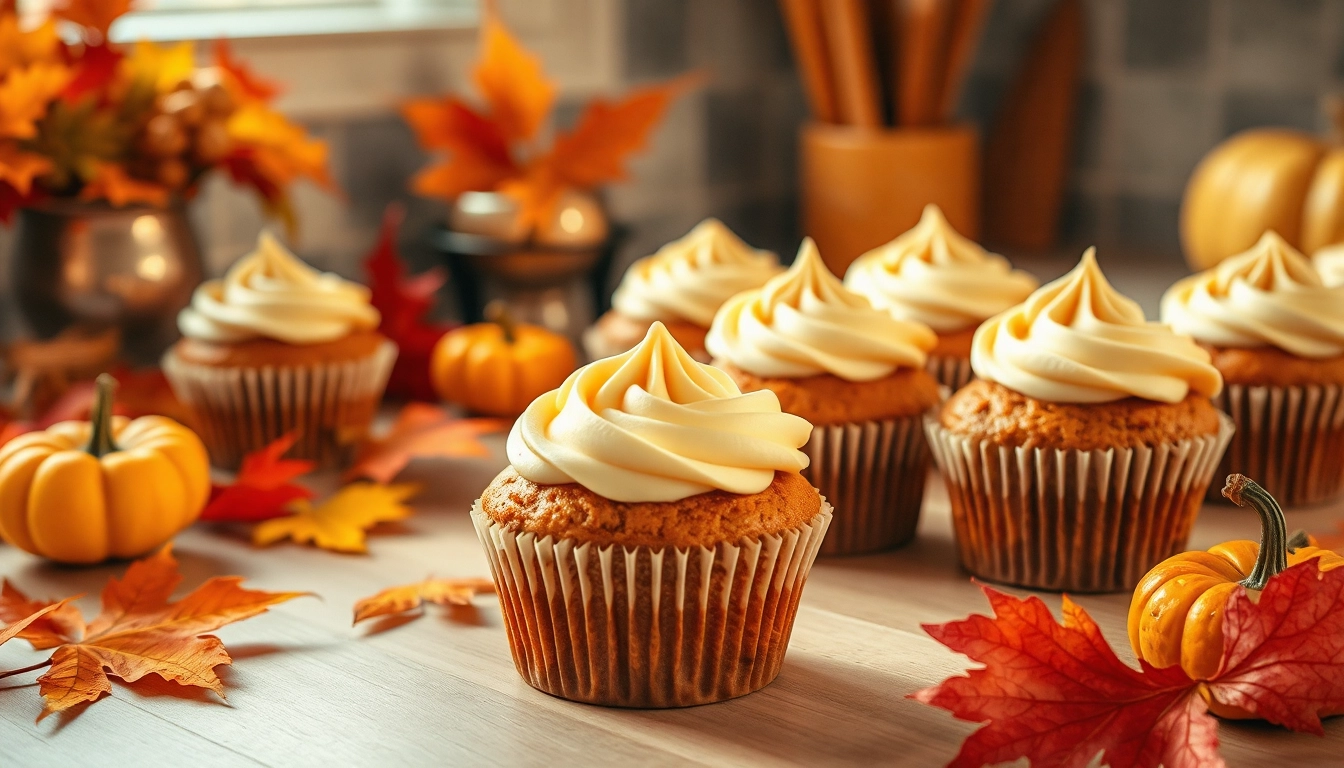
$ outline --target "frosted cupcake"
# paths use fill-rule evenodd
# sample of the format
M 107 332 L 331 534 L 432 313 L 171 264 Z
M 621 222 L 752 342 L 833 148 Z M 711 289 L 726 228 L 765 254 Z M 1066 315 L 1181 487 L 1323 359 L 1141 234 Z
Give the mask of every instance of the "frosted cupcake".
M 1139 306 L 1110 287 L 1089 248 L 1074 271 L 1034 292 L 1025 302 L 983 323 L 973 339 L 972 364 L 977 379 L 953 395 L 926 423 L 932 448 L 949 490 L 959 557 L 964 567 L 979 577 L 1025 587 L 1080 592 L 1118 591 L 1132 588 L 1152 566 L 1183 549 L 1207 488 L 1232 432 L 1232 424 L 1209 400 L 1221 391 L 1221 378 L 1205 350 L 1167 326 L 1146 321 Z
M 850 554 L 888 549 L 910 541 L 917 526 L 929 456 L 920 425 L 922 414 L 939 401 L 938 383 L 925 371 L 926 353 L 937 343 L 933 332 L 922 324 L 898 320 L 847 289 L 825 267 L 814 243 L 806 238 L 792 267 L 760 288 L 729 299 L 716 316 L 705 343 L 716 365 L 728 373 L 743 391 L 772 391 L 786 411 L 803 417 L 815 426 L 805 449 L 812 460 L 804 474 L 834 506 L 837 512 L 822 554 Z
M 222 279 L 207 281 L 196 289 L 191 304 L 179 314 L 178 324 L 183 336 L 165 355 L 162 367 L 178 398 L 193 412 L 214 465 L 225 468 L 236 468 L 243 456 L 294 430 L 301 436 L 290 454 L 331 467 L 348 460 L 368 431 L 396 356 L 396 345 L 376 331 L 381 316 L 370 304 L 368 289 L 329 273 L 321 273 L 298 260 L 268 233 L 262 233 L 256 250 L 238 261 Z
M 889 310 L 898 319 L 922 323 L 937 333 L 937 344 L 929 354 L 928 369 L 944 385 L 954 390 L 966 384 L 971 378 L 970 354 L 973 335 L 981 322 L 1025 300 L 1040 283 L 1029 273 L 1014 269 L 1004 257 L 990 253 L 954 230 L 936 205 L 929 204 L 915 227 L 888 243 L 862 255 L 849 267 L 844 280 L 846 287 L 867 297 L 875 306 Z
M 742 291 L 760 286 L 783 269 L 774 253 L 749 247 L 718 220 L 710 218 L 702 222 L 684 237 L 664 246 L 655 254 L 639 260 L 630 266 L 613 296 L 612 306 L 583 337 L 585 349 L 593 360 L 629 350 L 644 337 L 653 321 L 662 322 L 680 345 L 702 362 L 709 360 L 704 349 L 705 335 L 717 310 L 730 297 Z
M 799 473 L 808 460 L 799 450 L 812 430 L 803 419 L 783 413 L 771 392 L 741 393 L 728 376 L 691 358 L 660 323 L 654 323 L 643 341 L 632 350 L 579 368 L 561 387 L 535 400 L 513 427 L 506 445 L 511 466 L 493 480 L 471 512 L 491 566 L 517 670 L 529 684 L 552 695 L 589 703 L 630 707 L 673 707 L 710 703 L 750 693 L 774 680 L 782 664 L 804 583 L 831 518 L 831 508 Z
M 1285 505 L 1318 503 L 1344 493 L 1344 288 L 1327 286 L 1310 261 L 1271 230 L 1248 252 L 1227 259 L 1214 268 L 1181 280 L 1170 288 L 1162 300 L 1162 319 L 1179 332 L 1189 334 L 1209 350 L 1227 385 L 1216 403 L 1236 421 L 1237 429 L 1219 474 L 1240 473 L 1251 476 Z

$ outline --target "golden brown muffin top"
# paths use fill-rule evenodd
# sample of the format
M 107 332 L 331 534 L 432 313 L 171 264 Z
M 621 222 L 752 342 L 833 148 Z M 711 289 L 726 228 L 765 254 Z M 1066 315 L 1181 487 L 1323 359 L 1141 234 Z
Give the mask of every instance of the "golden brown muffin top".
M 540 485 L 524 478 L 510 467 L 501 472 L 483 492 L 479 503 L 485 515 L 508 530 L 606 545 L 688 548 L 698 546 L 711 547 L 721 542 L 735 543 L 796 528 L 813 519 L 821 510 L 821 494 L 797 473 L 777 471 L 773 482 L 760 494 L 740 495 L 715 490 L 671 502 L 618 502 L 602 497 L 577 484 Z
M 207 366 L 234 367 L 298 366 L 335 363 L 361 359 L 372 355 L 387 338 L 375 331 L 361 331 L 334 341 L 310 344 L 292 344 L 265 338 L 259 338 L 233 343 L 217 343 L 185 338 L 177 342 L 171 350 L 183 362 Z
M 954 394 L 942 407 L 939 419 L 943 427 L 956 434 L 1005 446 L 1083 450 L 1132 447 L 1170 443 L 1193 437 L 1216 434 L 1220 427 L 1218 411 L 1207 397 L 1192 393 L 1179 403 L 1169 404 L 1135 398 L 1095 404 L 1056 403 L 1032 399 L 997 383 L 975 380 Z
M 1240 348 L 1219 348 L 1206 345 L 1212 355 L 1212 363 L 1218 368 L 1227 384 L 1250 386 L 1273 386 L 1344 385 L 1344 356 L 1321 359 L 1302 358 L 1274 347 Z
M 940 401 L 937 381 L 923 369 L 900 368 L 888 376 L 873 381 L 853 382 L 828 374 L 799 378 L 766 378 L 745 372 L 729 363 L 715 360 L 715 366 L 729 374 L 743 392 L 769 390 L 776 394 L 784 411 L 804 418 L 815 426 L 827 426 L 848 423 L 908 417 L 922 413 Z

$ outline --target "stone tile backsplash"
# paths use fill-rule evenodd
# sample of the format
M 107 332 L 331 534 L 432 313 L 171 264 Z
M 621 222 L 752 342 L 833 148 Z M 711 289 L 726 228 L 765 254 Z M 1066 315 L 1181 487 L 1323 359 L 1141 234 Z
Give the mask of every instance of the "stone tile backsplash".
M 1344 0 L 1085 0 L 1088 35 L 1073 172 L 1061 236 L 1072 245 L 1093 244 L 1176 259 L 1179 198 L 1187 175 L 1207 149 L 1231 132 L 1257 125 L 1284 125 L 1306 130 L 1325 130 L 1320 100 L 1344 80 Z M 613 92 L 692 69 L 704 70 L 708 84 L 679 102 L 645 154 L 631 164 L 632 180 L 607 191 L 614 216 L 630 228 L 617 268 L 684 233 L 704 216 L 717 215 L 753 243 L 791 258 L 800 237 L 796 188 L 798 128 L 807 117 L 776 0 L 548 0 L 541 16 L 529 0 L 502 0 L 501 10 L 527 44 L 540 51 L 562 87 L 556 126 L 570 125 L 589 96 Z M 324 268 L 357 276 L 359 257 L 373 244 L 384 205 L 395 198 L 408 207 L 401 245 L 414 265 L 429 266 L 434 260 L 423 235 L 442 214 L 442 204 L 413 197 L 406 188 L 410 178 L 427 160 L 393 107 L 401 95 L 381 94 L 359 109 L 323 108 L 309 90 L 298 117 L 330 142 L 340 197 L 305 187 L 296 196 L 303 224 L 298 250 Z M 973 66 L 958 113 L 987 127 L 1051 0 L 999 0 Z M 467 87 L 475 37 L 464 31 L 441 45 L 389 49 L 375 61 L 350 64 L 347 69 L 396 70 L 401 94 Z M 194 212 L 212 272 L 218 273 L 250 247 L 263 220 L 254 201 L 218 179 L 209 184 Z M 315 82 L 339 82 L 339 70 L 304 74 Z M 270 58 L 299 65 L 309 59 L 283 49 Z

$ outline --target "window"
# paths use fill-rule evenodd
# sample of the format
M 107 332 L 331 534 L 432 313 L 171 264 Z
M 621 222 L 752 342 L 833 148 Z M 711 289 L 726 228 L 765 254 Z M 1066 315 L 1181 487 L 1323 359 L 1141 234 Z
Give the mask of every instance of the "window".
M 478 0 L 137 0 L 134 11 L 116 23 L 112 29 L 112 39 L 122 41 L 140 39 L 163 40 L 268 37 L 317 34 L 339 34 L 420 29 L 441 29 L 474 25 L 478 19 Z M 42 15 L 56 0 L 18 0 L 23 15 Z

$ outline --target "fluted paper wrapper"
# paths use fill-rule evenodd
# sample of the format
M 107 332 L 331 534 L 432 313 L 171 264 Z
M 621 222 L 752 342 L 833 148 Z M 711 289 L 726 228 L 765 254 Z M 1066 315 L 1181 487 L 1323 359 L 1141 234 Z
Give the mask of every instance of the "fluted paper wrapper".
M 477 501 L 471 515 L 492 570 L 516 667 L 526 682 L 544 692 L 566 699 L 609 706 L 655 708 L 690 706 L 726 700 L 758 690 L 776 678 L 783 661 L 804 584 L 831 519 L 831 507 L 823 500 L 821 512 L 805 525 L 754 541 L 688 549 L 606 546 L 509 531 L 486 517 Z
M 802 473 L 832 505 L 835 510 L 829 533 L 819 552 L 823 555 L 846 555 L 881 551 L 905 544 L 913 538 L 917 527 L 929 462 L 929 453 L 921 425 L 922 417 L 918 415 L 899 419 L 814 427 L 808 442 L 802 449 L 810 458 L 810 464 Z
M 974 375 L 969 358 L 929 355 L 926 364 L 926 370 L 943 386 L 954 392 L 969 383 Z
M 1344 492 L 1344 388 L 1336 386 L 1279 387 L 1228 385 L 1214 402 L 1235 421 L 1237 431 L 1219 468 L 1218 477 L 1235 472 L 1251 477 L 1285 506 L 1314 504 L 1330 500 Z M 1218 488 L 1210 487 L 1209 498 L 1221 498 Z
M 934 414 L 924 420 L 934 458 L 945 478 L 951 503 L 958 554 L 962 565 L 973 574 L 989 580 L 1028 588 L 1076 592 L 1112 592 L 1132 589 L 1151 567 L 1183 549 L 1205 494 L 1234 429 L 1231 419 L 1221 415 L 1218 434 L 1161 445 L 1089 451 L 1007 447 L 958 435 L 943 428 Z
M 213 465 L 230 470 L 238 467 L 246 453 L 262 448 L 287 433 L 298 431 L 301 437 L 286 456 L 316 461 L 324 469 L 348 464 L 358 443 L 367 436 L 397 355 L 397 346 L 388 340 L 366 358 L 323 365 L 250 368 L 200 365 L 181 361 L 171 349 L 163 359 L 163 369 L 177 397 L 192 410 Z

